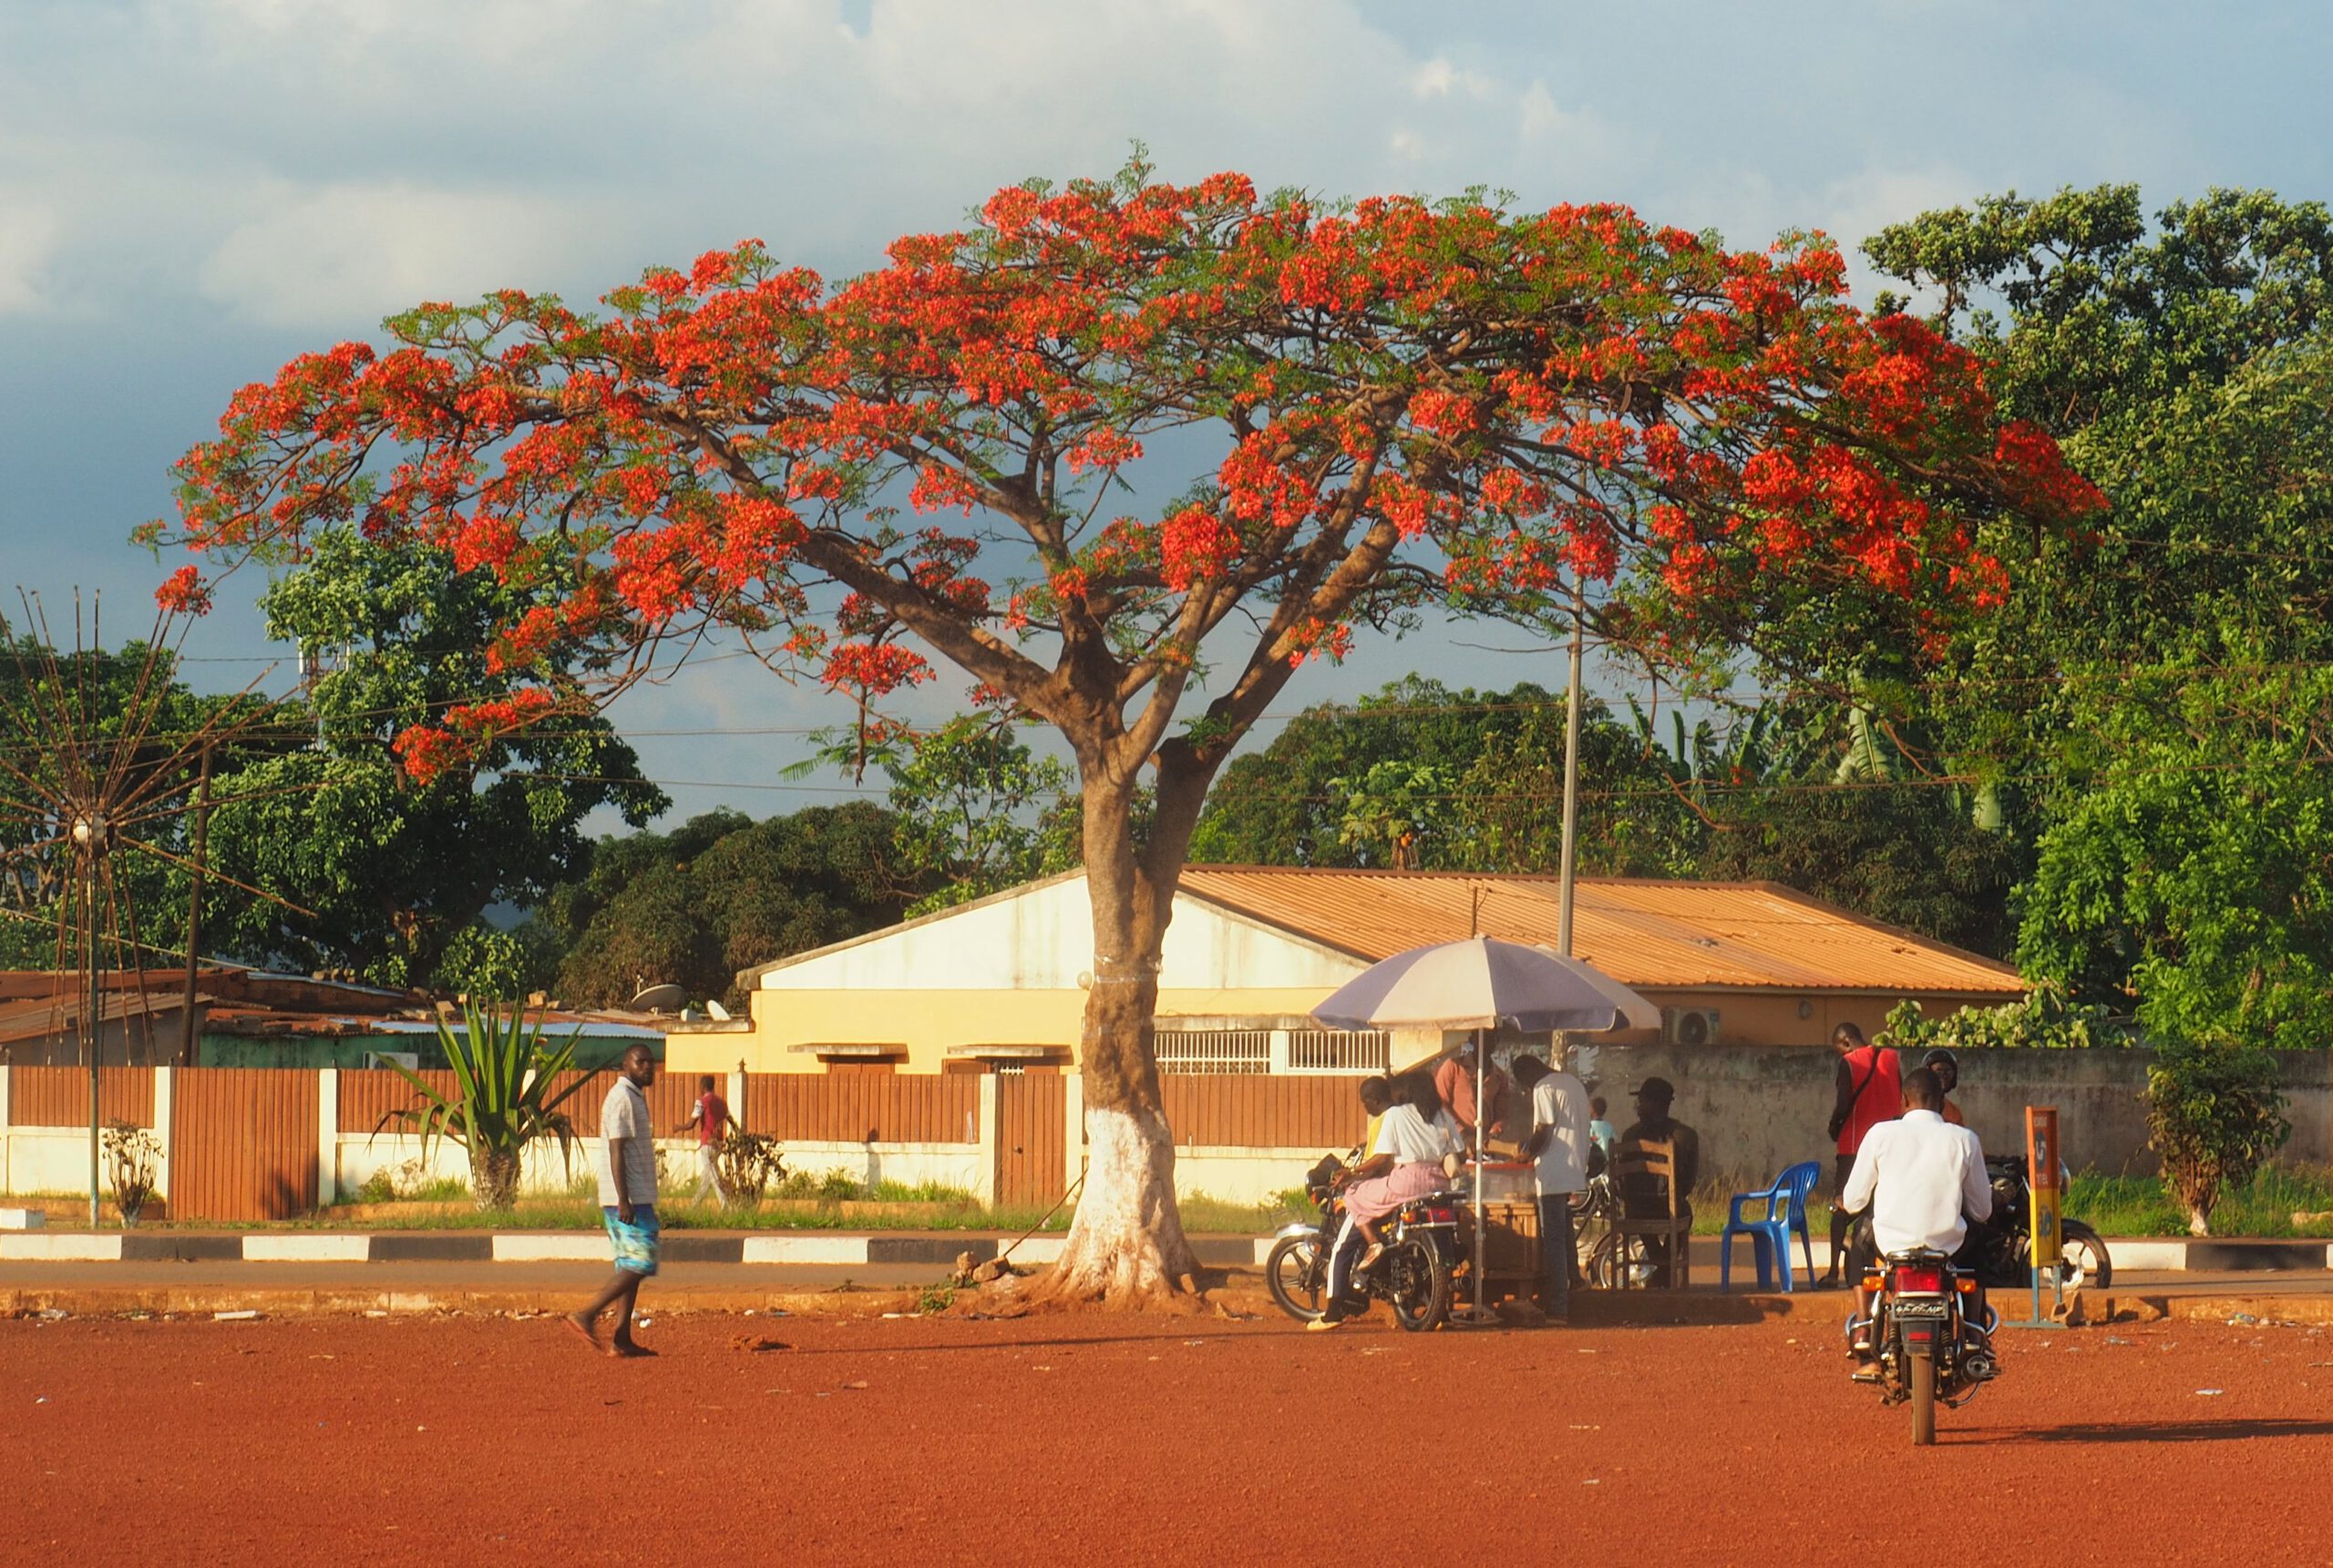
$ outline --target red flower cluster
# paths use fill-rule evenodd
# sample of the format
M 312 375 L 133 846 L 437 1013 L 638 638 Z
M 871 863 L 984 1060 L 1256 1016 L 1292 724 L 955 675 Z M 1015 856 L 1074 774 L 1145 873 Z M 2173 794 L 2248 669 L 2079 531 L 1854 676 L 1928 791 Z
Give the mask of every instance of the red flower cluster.
M 211 607 L 211 594 L 195 566 L 189 564 L 177 569 L 158 589 L 155 596 L 159 607 L 170 614 L 206 615 Z

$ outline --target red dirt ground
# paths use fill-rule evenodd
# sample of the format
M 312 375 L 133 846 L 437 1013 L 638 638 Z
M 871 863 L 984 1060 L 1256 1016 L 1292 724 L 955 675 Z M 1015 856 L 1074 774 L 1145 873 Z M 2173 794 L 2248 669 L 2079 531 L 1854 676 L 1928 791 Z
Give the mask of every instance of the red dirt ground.
M 2009 1376 L 1964 1410 L 1945 1413 L 1937 1449 L 1912 1450 L 1906 1413 L 1845 1382 L 1835 1329 L 1793 1325 L 1396 1335 L 1380 1322 L 1310 1337 L 1280 1321 L 769 1319 L 666 1317 L 641 1333 L 661 1358 L 622 1364 L 593 1358 L 549 1317 L 0 1323 L 0 1555 L 67 1563 L 989 1562 L 1589 1562 L 1772 1563 L 2324 1563 L 2331 1555 L 2333 1335 L 2319 1329 L 2172 1324 L 2004 1336 Z M 740 1349 L 747 1335 L 784 1340 L 782 1350 Z

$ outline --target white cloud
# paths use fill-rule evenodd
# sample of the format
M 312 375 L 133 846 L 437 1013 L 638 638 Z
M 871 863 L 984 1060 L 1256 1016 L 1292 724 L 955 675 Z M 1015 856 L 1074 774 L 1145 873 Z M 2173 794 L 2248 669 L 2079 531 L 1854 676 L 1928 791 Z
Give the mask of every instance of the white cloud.
M 203 296 L 267 325 L 331 329 L 379 317 L 426 300 L 468 300 L 496 287 L 522 282 L 541 270 L 545 259 L 587 241 L 583 216 L 549 199 L 517 194 L 448 191 L 394 181 L 286 191 L 229 232 L 200 264 L 198 285 Z
M 45 284 L 58 226 L 54 213 L 46 208 L 24 202 L 11 193 L 0 190 L 0 313 L 35 312 L 48 303 Z

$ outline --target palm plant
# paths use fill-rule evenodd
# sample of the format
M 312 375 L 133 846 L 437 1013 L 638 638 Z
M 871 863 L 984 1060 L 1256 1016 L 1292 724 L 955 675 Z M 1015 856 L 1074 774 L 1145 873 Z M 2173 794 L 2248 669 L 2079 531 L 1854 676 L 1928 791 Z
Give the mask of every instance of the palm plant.
M 577 1136 L 571 1119 L 559 1107 L 591 1081 L 587 1075 L 553 1092 L 558 1077 L 573 1067 L 574 1039 L 551 1048 L 543 1043 L 541 1023 L 528 1026 L 523 1007 L 505 1014 L 491 1003 L 464 1005 L 465 1030 L 458 1035 L 440 1018 L 436 1030 L 455 1076 L 457 1092 L 449 1096 L 402 1064 L 390 1063 L 413 1087 L 423 1103 L 386 1113 L 375 1133 L 395 1122 L 420 1133 L 425 1163 L 437 1138 L 449 1139 L 468 1154 L 475 1201 L 479 1210 L 509 1209 L 515 1200 L 523 1153 L 529 1143 L 555 1135 L 569 1170 Z

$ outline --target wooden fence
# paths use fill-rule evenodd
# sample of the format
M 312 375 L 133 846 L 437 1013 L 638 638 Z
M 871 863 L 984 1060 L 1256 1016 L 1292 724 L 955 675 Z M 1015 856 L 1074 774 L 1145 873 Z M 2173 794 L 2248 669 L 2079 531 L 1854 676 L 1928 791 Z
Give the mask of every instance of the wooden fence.
M 1343 1150 L 1359 1140 L 1367 1121 L 1357 1097 L 1358 1076 L 1167 1075 L 1161 1080 L 1165 1110 L 1177 1145 Z
M 88 1118 L 88 1073 L 84 1066 L 23 1066 L 11 1069 L 7 1122 L 15 1126 L 87 1126 Z M 154 1078 L 151 1067 L 100 1068 L 99 1122 L 128 1121 L 142 1127 L 153 1127 Z
M 838 1074 L 748 1074 L 744 1106 L 735 1111 L 746 1129 L 786 1140 L 856 1143 L 977 1143 L 980 1137 L 978 1123 L 980 1079 L 974 1075 Z
M 202 1069 L 105 1069 L 99 1114 L 152 1127 L 166 1144 L 164 1184 L 170 1218 L 245 1222 L 285 1218 L 313 1209 L 327 1188 L 335 1193 L 381 1159 L 367 1149 L 372 1134 L 404 1131 L 389 1117 L 423 1102 L 409 1081 L 391 1070 Z M 825 1145 L 807 1158 L 856 1161 L 863 1149 L 869 1181 L 883 1159 L 885 1173 L 966 1184 L 1005 1203 L 1051 1202 L 1074 1177 L 1083 1157 L 1071 1078 L 1035 1074 L 721 1074 L 715 1083 L 746 1130 L 772 1134 L 788 1145 Z M 1190 1149 L 1293 1153 L 1349 1147 L 1362 1127 L 1352 1076 L 1168 1076 L 1162 1081 L 1166 1111 L 1179 1145 Z M 87 1074 L 77 1068 L 0 1067 L 1 1136 L 17 1140 L 16 1178 L 39 1170 L 26 1191 L 77 1188 L 83 1178 L 87 1113 Z M 662 1076 L 650 1091 L 651 1114 L 659 1137 L 683 1136 L 698 1091 L 697 1075 Z M 581 1135 L 596 1138 L 609 1071 L 567 1075 L 554 1089 L 579 1086 L 564 1106 Z M 455 1074 L 435 1070 L 418 1075 L 436 1091 L 457 1093 Z
M 314 1208 L 318 1198 L 320 1088 L 316 1072 L 259 1068 L 181 1070 L 174 1074 L 169 1203 L 172 1217 L 251 1222 L 285 1218 Z

